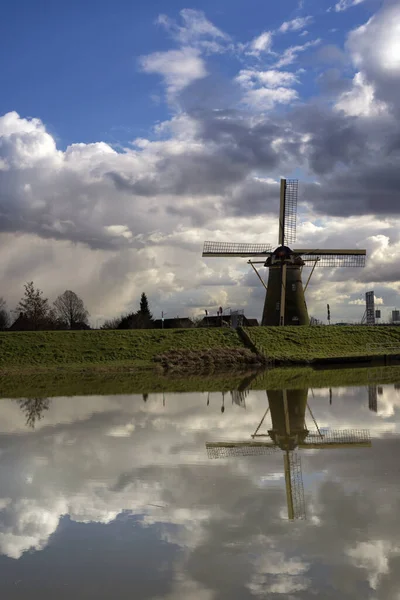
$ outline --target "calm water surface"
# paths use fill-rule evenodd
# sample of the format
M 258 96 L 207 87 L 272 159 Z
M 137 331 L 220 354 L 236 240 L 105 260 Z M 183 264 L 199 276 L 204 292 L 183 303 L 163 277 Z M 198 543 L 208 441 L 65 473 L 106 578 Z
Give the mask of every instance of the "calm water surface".
M 386 384 L 379 386 L 273 392 L 169 394 L 83 397 L 0 401 L 0 598 L 6 600 L 23 599 L 134 599 L 243 600 L 253 598 L 400 599 L 400 389 Z M 211 447 L 217 442 L 227 442 L 229 447 Z M 263 442 L 264 446 L 250 446 L 251 441 Z M 233 442 L 247 442 L 243 448 Z

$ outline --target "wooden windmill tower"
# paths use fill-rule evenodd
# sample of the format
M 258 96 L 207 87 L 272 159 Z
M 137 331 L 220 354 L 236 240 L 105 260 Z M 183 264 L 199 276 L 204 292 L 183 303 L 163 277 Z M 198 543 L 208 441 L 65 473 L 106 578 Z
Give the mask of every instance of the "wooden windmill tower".
M 267 390 L 268 407 L 252 437 L 253 441 L 206 442 L 206 447 L 209 458 L 223 458 L 231 456 L 268 454 L 282 449 L 284 453 L 284 467 L 288 513 L 289 520 L 306 518 L 300 455 L 294 449 L 332 449 L 366 447 L 371 447 L 370 435 L 368 430 L 339 430 L 321 431 L 318 427 L 307 401 L 308 389 L 296 390 Z M 258 433 L 267 415 L 269 410 L 271 414 L 272 427 L 267 434 Z M 316 432 L 309 431 L 304 422 L 307 407 L 316 427 Z M 255 438 L 269 437 L 270 441 L 255 441 Z
M 295 242 L 297 209 L 298 181 L 281 179 L 280 196 L 279 231 L 278 247 L 272 252 L 270 244 L 257 244 L 214 242 L 205 241 L 202 257 L 247 257 L 255 270 L 254 264 L 261 263 L 269 269 L 268 285 L 264 283 L 260 275 L 256 272 L 266 289 L 266 294 L 261 325 L 309 325 L 309 319 L 304 294 L 315 267 L 364 267 L 366 250 L 350 249 L 314 249 L 310 248 L 292 249 L 287 245 Z M 312 270 L 304 288 L 301 277 L 303 266 L 312 266 Z M 263 261 L 251 261 L 256 257 L 264 257 Z

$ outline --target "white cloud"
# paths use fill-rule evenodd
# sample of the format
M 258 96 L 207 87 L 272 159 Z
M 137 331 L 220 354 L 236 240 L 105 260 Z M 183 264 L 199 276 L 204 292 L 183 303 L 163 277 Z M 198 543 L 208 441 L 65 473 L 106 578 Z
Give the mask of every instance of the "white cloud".
M 380 579 L 384 575 L 389 573 L 389 566 L 388 562 L 391 554 L 397 554 L 396 549 L 391 547 L 391 544 L 384 540 L 372 540 L 367 542 L 359 542 L 355 547 L 348 550 L 347 553 L 357 567 L 364 569 L 368 572 L 368 577 L 369 583 L 372 589 L 376 590 Z
M 183 22 L 183 26 L 180 26 L 166 15 L 162 14 L 157 18 L 156 23 L 164 27 L 180 45 L 185 46 L 198 48 L 207 53 L 222 52 L 229 48 L 227 44 L 231 38 L 207 19 L 202 11 L 193 9 L 184 9 L 180 11 L 180 15 Z
M 388 4 L 386 10 L 382 10 L 370 18 L 368 22 L 350 32 L 348 39 L 348 46 L 352 56 L 355 65 L 360 68 L 370 68 L 389 73 L 398 74 L 400 70 L 400 5 L 393 3 L 392 5 Z
M 164 79 L 169 95 L 172 96 L 181 91 L 191 83 L 206 76 L 207 72 L 204 61 L 200 56 L 199 50 L 187 47 L 177 50 L 171 50 L 164 52 L 157 52 L 140 58 L 141 68 L 146 72 L 161 75 Z
M 266 31 L 261 34 L 255 38 L 248 44 L 248 48 L 245 54 L 252 55 L 258 57 L 264 53 L 268 53 L 271 51 L 272 41 L 272 31 Z
M 275 70 L 259 71 L 252 69 L 242 69 L 236 79 L 236 81 L 245 88 L 249 89 L 254 88 L 257 84 L 273 88 L 280 87 L 287 87 L 299 82 L 297 75 L 291 72 Z
M 343 111 L 347 116 L 366 117 L 373 117 L 387 114 L 388 108 L 384 102 L 376 100 L 374 88 L 372 84 L 368 84 L 363 74 L 359 71 L 353 78 L 352 90 L 341 93 L 335 105 L 335 109 Z
M 298 99 L 298 94 L 295 90 L 284 87 L 269 88 L 263 87 L 256 89 L 250 90 L 244 95 L 243 102 L 250 106 L 257 108 L 259 110 L 271 110 L 276 104 L 289 104 Z
M 306 26 L 312 23 L 314 19 L 312 16 L 307 16 L 305 17 L 298 17 L 289 21 L 283 22 L 278 31 L 282 33 L 293 31 L 298 31 L 302 29 Z
M 365 297 L 363 298 L 358 298 L 354 300 L 349 301 L 348 304 L 351 305 L 364 306 L 365 308 L 366 302 Z M 383 299 L 384 298 L 374 296 L 374 304 L 377 305 L 382 305 L 384 304 Z
M 341 12 L 349 9 L 350 8 L 360 4 L 364 2 L 364 0 L 340 0 L 334 7 L 335 11 L 337 12 Z
M 198 38 L 205 36 L 216 38 L 226 39 L 229 37 L 214 25 L 207 19 L 202 11 L 191 9 L 182 9 L 180 14 L 184 23 L 184 27 L 175 27 L 174 22 L 165 15 L 160 15 L 157 20 L 159 24 L 164 25 L 167 29 L 171 29 L 177 33 L 177 38 L 182 44 L 186 44 L 190 43 L 193 37 Z
M 321 39 L 317 39 L 312 41 L 306 42 L 305 44 L 301 45 L 292 46 L 284 50 L 284 51 L 274 66 L 277 68 L 288 65 L 296 61 L 299 53 L 303 52 L 310 48 L 317 46 L 321 41 Z

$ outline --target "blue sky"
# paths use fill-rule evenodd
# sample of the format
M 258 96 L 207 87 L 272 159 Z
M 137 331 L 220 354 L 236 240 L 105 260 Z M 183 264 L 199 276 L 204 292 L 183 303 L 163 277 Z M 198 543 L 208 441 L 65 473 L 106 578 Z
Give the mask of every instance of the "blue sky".
M 22 116 L 38 116 L 57 138 L 59 147 L 63 148 L 74 142 L 92 142 L 125 143 L 135 138 L 149 135 L 155 122 L 165 120 L 169 113 L 165 104 L 151 99 L 153 95 L 163 95 L 159 76 L 143 74 L 138 63 L 139 57 L 157 51 L 164 51 L 177 46 L 155 22 L 158 16 L 163 13 L 174 19 L 179 19 L 179 11 L 190 6 L 185 2 L 145 2 L 94 0 L 65 2 L 57 0 L 43 0 L 40 4 L 26 0 L 3 3 L 2 20 L 7 24 L 0 43 L 0 70 L 2 77 L 2 93 L 0 99 L 0 114 L 15 110 Z M 323 38 L 325 42 L 342 46 L 346 33 L 372 12 L 370 3 L 365 3 L 343 12 L 327 11 L 332 2 L 304 0 L 302 9 L 299 1 L 289 0 L 278 2 L 234 0 L 228 3 L 224 1 L 202 1 L 191 7 L 203 11 L 211 22 L 231 36 L 235 43 L 245 43 L 267 30 L 277 30 L 283 22 L 302 16 L 313 15 L 315 21 L 307 25 L 308 37 L 298 37 L 302 30 L 287 33 L 276 40 L 277 49 L 317 38 Z M 215 59 L 217 71 L 230 77 L 238 71 L 242 62 L 235 56 L 230 55 Z M 316 92 L 311 77 L 305 76 L 301 88 L 303 98 Z M 321 65 L 311 65 L 311 71 L 317 70 Z
M 279 177 L 299 178 L 298 246 L 318 248 L 365 248 L 368 256 L 365 270 L 315 270 L 307 299 L 310 314 L 324 319 L 327 299 L 339 321 L 361 319 L 363 294 L 372 288 L 385 309 L 400 304 L 397 259 L 400 248 L 399 190 L 400 130 L 400 6 L 396 0 L 270 1 L 165 2 L 91 1 L 66 3 L 48 0 L 41 2 L 3 2 L 4 31 L 0 43 L 0 248 L 0 284 L 10 309 L 20 298 L 24 282 L 33 280 L 52 301 L 67 288 L 75 291 L 85 300 L 94 323 L 136 308 L 143 290 L 148 294 L 154 314 L 196 315 L 222 307 L 244 308 L 247 315 L 260 317 L 265 292 L 245 262 L 201 259 L 203 240 L 276 243 Z

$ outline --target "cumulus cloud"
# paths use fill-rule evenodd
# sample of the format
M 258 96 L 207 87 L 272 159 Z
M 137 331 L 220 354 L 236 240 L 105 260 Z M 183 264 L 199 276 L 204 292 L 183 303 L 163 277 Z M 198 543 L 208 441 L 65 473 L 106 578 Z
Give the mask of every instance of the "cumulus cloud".
M 256 37 L 247 45 L 246 54 L 251 56 L 260 57 L 261 54 L 271 52 L 272 42 L 272 31 L 265 31 Z
M 364 24 L 349 33 L 347 47 L 356 68 L 363 73 L 368 84 L 373 86 L 377 99 L 389 103 L 398 116 L 399 112 L 398 92 L 399 88 L 400 64 L 399 33 L 400 9 L 398 2 L 390 0 Z
M 353 81 L 352 90 L 343 92 L 338 99 L 335 106 L 336 110 L 342 110 L 347 116 L 366 117 L 372 117 L 387 113 L 388 108 L 385 102 L 375 100 L 375 91 L 373 86 L 367 83 L 362 73 L 358 72 L 354 77 Z
M 240 71 L 235 80 L 246 89 L 255 87 L 258 84 L 265 85 L 269 87 L 274 88 L 281 86 L 289 86 L 299 82 L 298 76 L 294 73 L 286 71 L 273 70 L 259 71 L 252 69 L 245 69 Z
M 255 107 L 261 110 L 269 110 L 278 104 L 289 104 L 293 102 L 299 97 L 295 90 L 282 87 L 276 87 L 274 88 L 260 88 L 248 91 L 244 97 L 243 102 L 250 106 Z
M 169 95 L 172 96 L 181 91 L 191 83 L 206 76 L 207 72 L 204 62 L 200 56 L 199 51 L 193 48 L 188 47 L 177 50 L 171 50 L 164 52 L 156 52 L 147 56 L 143 56 L 140 61 L 143 69 L 146 73 L 158 74 L 162 76 L 166 85 Z

